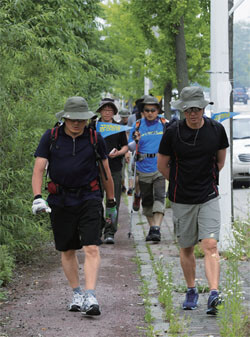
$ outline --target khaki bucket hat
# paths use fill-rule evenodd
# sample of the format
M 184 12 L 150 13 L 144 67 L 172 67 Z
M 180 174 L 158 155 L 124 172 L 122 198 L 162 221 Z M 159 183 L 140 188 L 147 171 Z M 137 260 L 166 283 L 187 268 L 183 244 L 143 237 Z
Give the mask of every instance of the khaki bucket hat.
M 201 109 L 205 108 L 208 104 L 213 104 L 213 102 L 208 102 L 210 101 L 205 100 L 203 91 L 201 87 L 194 86 L 192 87 L 184 87 L 181 92 L 180 95 L 180 99 L 174 102 L 171 102 L 171 105 L 175 108 L 179 110 L 184 111 L 192 107 L 196 107 Z
M 83 97 L 77 96 L 69 97 L 64 106 L 64 110 L 61 111 L 55 114 L 58 119 L 65 118 L 74 120 L 76 119 L 83 120 L 87 120 L 93 117 L 94 116 L 93 112 L 89 110 L 88 105 L 86 101 Z

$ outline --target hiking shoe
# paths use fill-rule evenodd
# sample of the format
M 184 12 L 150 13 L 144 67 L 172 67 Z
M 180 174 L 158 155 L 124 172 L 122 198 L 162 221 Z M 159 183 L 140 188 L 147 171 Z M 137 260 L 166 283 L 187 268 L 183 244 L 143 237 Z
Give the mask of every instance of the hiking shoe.
M 89 315 L 96 316 L 101 314 L 100 311 L 98 302 L 95 296 L 91 294 L 85 292 L 84 299 L 81 309 L 81 313 L 85 315 Z
M 80 311 L 81 307 L 83 303 L 84 297 L 83 297 L 84 295 L 83 294 L 75 293 L 73 295 L 72 302 L 69 304 L 68 309 L 70 311 Z
M 133 192 L 133 189 L 131 188 L 129 188 L 127 192 L 127 195 L 132 196 Z
M 107 237 L 104 239 L 104 243 L 107 244 L 114 244 L 115 242 L 113 237 Z
M 139 196 L 135 193 L 134 197 L 133 206 L 133 210 L 135 211 L 139 211 L 140 207 L 140 198 L 141 200 L 140 196 Z
M 149 232 L 147 236 L 146 237 L 146 241 L 154 241 L 159 242 L 161 239 L 160 227 L 158 226 L 151 226 L 149 230 Z
M 192 288 L 187 290 L 186 295 L 185 301 L 183 303 L 182 308 L 185 310 L 193 310 L 197 308 L 198 300 L 198 298 L 199 296 L 196 288 Z
M 122 193 L 126 193 L 126 189 L 127 190 L 125 186 L 123 184 L 121 191 L 122 189 Z
M 207 310 L 206 312 L 207 314 L 216 315 L 218 310 L 217 307 L 217 306 L 221 304 L 221 301 L 219 293 L 217 290 L 212 290 L 210 294 L 208 299 Z

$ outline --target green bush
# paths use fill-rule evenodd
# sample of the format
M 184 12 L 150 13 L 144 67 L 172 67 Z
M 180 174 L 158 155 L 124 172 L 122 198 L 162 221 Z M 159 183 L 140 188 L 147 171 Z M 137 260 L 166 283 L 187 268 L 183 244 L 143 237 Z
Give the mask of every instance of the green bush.
M 7 246 L 6 245 L 2 245 L 1 247 L 0 245 L 0 286 L 3 285 L 4 285 L 10 281 L 12 276 L 12 271 L 14 267 L 14 260 L 11 254 L 9 254 L 9 251 Z

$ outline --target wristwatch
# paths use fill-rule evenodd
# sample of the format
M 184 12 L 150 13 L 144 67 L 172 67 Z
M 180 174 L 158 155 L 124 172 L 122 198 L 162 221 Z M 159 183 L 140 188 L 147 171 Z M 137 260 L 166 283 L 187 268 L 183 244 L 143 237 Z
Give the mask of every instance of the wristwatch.
M 106 207 L 107 207 L 111 208 L 116 206 L 116 200 L 114 199 L 107 199 L 106 203 Z

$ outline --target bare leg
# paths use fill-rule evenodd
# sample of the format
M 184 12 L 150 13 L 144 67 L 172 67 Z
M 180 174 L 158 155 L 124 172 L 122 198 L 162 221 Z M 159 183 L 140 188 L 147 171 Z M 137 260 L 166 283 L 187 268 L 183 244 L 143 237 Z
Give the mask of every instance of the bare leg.
M 149 216 L 146 217 L 150 227 L 153 226 L 154 226 L 154 218 Z
M 99 250 L 98 246 L 92 245 L 88 246 L 84 246 L 83 248 L 85 255 L 84 269 L 85 279 L 85 288 L 86 290 L 91 289 L 95 289 L 96 285 L 97 279 L 100 263 L 100 257 Z
M 137 174 L 135 181 L 135 193 L 138 195 L 140 195 L 139 178 L 139 177 Z
M 72 288 L 75 288 L 79 286 L 79 268 L 78 259 L 76 255 L 76 251 L 74 250 L 67 250 L 69 251 L 61 252 L 61 259 L 64 272 L 69 284 Z
M 196 265 L 194 253 L 194 247 L 189 247 L 187 248 L 181 248 L 180 251 L 180 259 L 181 265 L 184 275 L 186 282 L 188 287 L 195 287 L 195 275 Z
M 210 289 L 218 290 L 219 282 L 220 268 L 219 259 L 219 255 L 217 247 L 217 241 L 214 239 L 204 239 L 201 241 L 201 245 L 205 255 L 205 271 L 208 282 Z
M 162 213 L 157 212 L 155 213 L 154 213 L 153 217 L 155 227 L 156 226 L 161 226 L 161 225 L 163 218 L 164 215 Z

